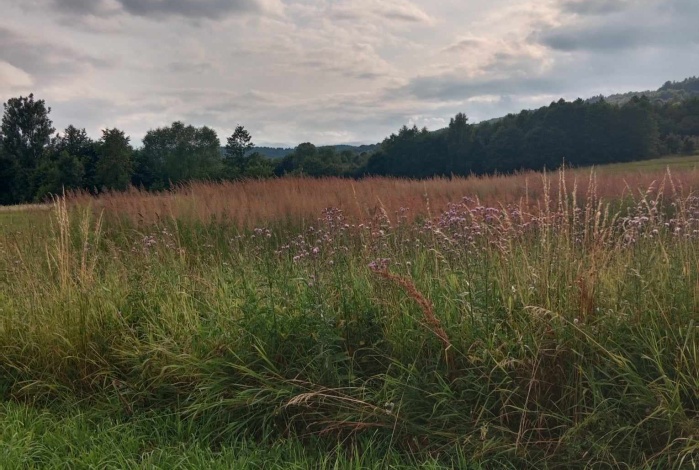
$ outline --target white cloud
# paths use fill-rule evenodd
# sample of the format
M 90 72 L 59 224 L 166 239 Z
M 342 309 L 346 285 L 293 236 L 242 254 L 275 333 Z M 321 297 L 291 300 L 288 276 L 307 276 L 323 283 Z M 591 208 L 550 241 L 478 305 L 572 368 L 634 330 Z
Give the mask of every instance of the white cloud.
M 34 81 L 30 75 L 24 71 L 4 61 L 0 61 L 0 89 L 19 90 L 23 90 L 27 89 L 33 85 Z
M 388 0 L 55 0 L 0 1 L 0 100 L 31 91 L 51 105 L 56 127 L 81 126 L 97 137 L 100 126 L 123 127 L 137 143 L 147 130 L 181 119 L 196 125 L 211 124 L 223 138 L 238 124 L 246 125 L 257 143 L 300 143 L 376 142 L 408 122 L 440 128 L 457 112 L 464 111 L 475 121 L 546 104 L 560 96 L 568 98 L 659 86 L 663 81 L 697 74 L 699 3 L 695 0 Z M 31 21 L 32 29 L 19 27 Z
M 397 23 L 414 23 L 435 24 L 435 19 L 429 15 L 426 11 L 414 3 L 408 0 L 341 0 L 339 1 L 330 3 L 327 10 L 331 18 L 337 20 L 362 21 L 385 21 Z

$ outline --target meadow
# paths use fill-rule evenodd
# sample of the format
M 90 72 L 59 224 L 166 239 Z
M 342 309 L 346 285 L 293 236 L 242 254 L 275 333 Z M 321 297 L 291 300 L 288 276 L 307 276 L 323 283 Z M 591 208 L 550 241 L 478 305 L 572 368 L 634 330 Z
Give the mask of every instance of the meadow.
M 618 468 L 681 469 L 699 466 L 699 172 L 688 164 L 670 168 L 634 167 L 419 181 L 388 179 L 286 179 L 216 184 L 197 183 L 154 195 L 134 190 L 94 197 L 80 193 L 57 199 L 50 210 L 0 212 L 0 468 Z

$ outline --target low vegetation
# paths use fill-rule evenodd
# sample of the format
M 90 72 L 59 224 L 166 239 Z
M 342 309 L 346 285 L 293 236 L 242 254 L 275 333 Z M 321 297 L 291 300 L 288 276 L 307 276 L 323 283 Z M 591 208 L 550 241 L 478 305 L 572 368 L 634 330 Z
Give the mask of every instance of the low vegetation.
M 232 468 L 250 467 L 311 468 L 455 468 L 691 468 L 699 464 L 699 253 L 699 199 L 694 195 L 699 173 L 688 169 L 679 171 L 576 172 L 426 181 L 371 179 L 361 181 L 288 179 L 207 185 L 199 183 L 156 195 L 135 191 L 96 198 L 85 195 L 56 200 L 52 212 L 27 213 L 0 232 L 0 456 L 12 468 L 51 466 Z

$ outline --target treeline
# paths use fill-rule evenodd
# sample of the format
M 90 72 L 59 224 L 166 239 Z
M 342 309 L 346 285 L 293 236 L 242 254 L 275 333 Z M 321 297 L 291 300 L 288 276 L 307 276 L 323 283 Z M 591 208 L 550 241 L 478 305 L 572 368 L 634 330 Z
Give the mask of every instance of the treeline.
M 238 126 L 222 148 L 217 132 L 207 126 L 197 127 L 176 122 L 169 126 L 148 131 L 140 148 L 133 148 L 129 136 L 119 129 L 105 129 L 98 140 L 91 139 L 86 132 L 71 125 L 62 132 L 56 133 L 49 115 L 51 110 L 43 100 L 35 100 L 33 95 L 9 99 L 5 104 L 0 135 L 0 205 L 40 201 L 69 190 L 85 190 L 96 193 L 107 190 L 123 190 L 131 186 L 154 190 L 162 190 L 187 181 L 196 180 L 230 180 L 246 178 L 265 178 L 284 175 L 288 173 L 319 176 L 332 175 L 355 176 L 368 160 L 368 153 L 330 147 L 316 147 L 310 143 L 302 144 L 282 159 L 270 159 L 255 151 L 251 136 L 242 126 Z
M 635 97 L 640 98 L 644 96 L 649 99 L 652 103 L 660 105 L 673 103 L 677 104 L 695 97 L 699 97 L 699 77 L 691 77 L 680 81 L 668 81 L 658 89 L 653 91 L 649 90 L 641 92 L 631 92 L 619 94 L 615 94 L 607 97 L 601 96 L 594 97 L 587 100 L 591 102 L 598 101 L 603 99 L 612 104 L 621 105 L 626 103 Z
M 120 129 L 105 129 L 98 140 L 90 139 L 85 130 L 70 126 L 58 134 L 53 127 L 45 101 L 30 96 L 10 99 L 5 105 L 0 134 L 0 204 L 40 201 L 67 190 L 84 189 L 92 192 L 127 189 L 131 185 L 151 190 L 160 190 L 191 180 L 227 180 L 294 175 L 359 177 L 377 175 L 419 178 L 437 176 L 501 173 L 530 169 L 556 168 L 563 163 L 576 166 L 638 160 L 666 154 L 694 153 L 699 134 L 699 98 L 673 103 L 655 104 L 646 98 L 635 97 L 622 106 L 613 105 L 604 100 L 567 102 L 562 100 L 534 111 L 523 111 L 489 123 L 471 124 L 464 113 L 456 114 L 447 128 L 436 132 L 405 126 L 384 140 L 375 152 L 360 152 L 334 147 L 317 147 L 310 143 L 301 144 L 283 158 L 271 159 L 255 152 L 251 135 L 240 125 L 222 147 L 216 132 L 208 127 L 196 127 L 179 122 L 148 131 L 140 148 L 134 149 L 128 136 Z
M 413 177 L 425 177 L 439 175 L 461 175 L 557 168 L 563 163 L 578 166 L 638 160 L 666 154 L 694 153 L 699 132 L 699 97 L 674 105 L 653 105 L 646 98 L 635 98 L 622 106 L 616 106 L 603 101 L 589 103 L 579 99 L 573 102 L 560 101 L 534 111 L 523 111 L 493 122 L 471 125 L 463 113 L 452 119 L 447 129 L 437 132 L 405 127 L 385 140 L 380 150 L 371 156 L 366 167 L 367 174 Z

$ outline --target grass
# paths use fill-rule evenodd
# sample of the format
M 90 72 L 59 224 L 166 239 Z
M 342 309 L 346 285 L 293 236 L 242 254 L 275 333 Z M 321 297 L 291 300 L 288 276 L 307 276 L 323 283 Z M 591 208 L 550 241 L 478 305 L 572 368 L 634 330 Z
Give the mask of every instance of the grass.
M 497 175 L 463 178 L 438 178 L 421 181 L 387 178 L 369 178 L 356 181 L 337 178 L 314 179 L 304 178 L 290 178 L 217 184 L 195 183 L 178 187 L 174 191 L 155 195 L 137 190 L 105 195 L 96 200 L 88 195 L 79 195 L 73 198 L 79 205 L 92 204 L 102 209 L 107 217 L 126 219 L 132 224 L 152 225 L 166 219 L 195 220 L 205 223 L 215 220 L 245 228 L 268 227 L 281 224 L 312 225 L 327 206 L 341 209 L 346 217 L 354 221 L 360 221 L 387 214 L 392 221 L 402 209 L 409 208 L 408 220 L 437 214 L 466 195 L 477 200 L 483 205 L 498 206 L 529 204 L 535 205 L 544 198 L 545 184 L 539 173 L 525 172 L 515 175 Z M 699 172 L 692 162 L 695 157 L 683 157 L 607 166 L 596 175 L 595 192 L 599 198 L 610 200 L 638 196 L 638 189 L 644 191 L 655 182 L 662 180 L 669 168 L 677 183 L 687 192 L 699 186 Z M 571 192 L 575 186 L 578 194 L 587 194 L 590 168 L 583 168 L 566 172 L 564 185 Z M 561 189 L 559 178 L 554 174 L 550 180 L 552 194 L 557 194 Z
M 665 171 L 668 167 L 675 171 L 691 170 L 694 171 L 699 167 L 699 155 L 691 156 L 669 156 L 647 160 L 643 160 L 635 162 L 627 163 L 610 164 L 603 167 L 605 172 L 628 171 L 639 171 L 643 172 L 652 171 Z
M 0 468 L 7 469 L 34 468 L 109 469 L 182 469 L 186 468 L 207 469 L 257 468 L 284 469 L 330 468 L 337 469 L 382 468 L 413 468 L 417 466 L 434 470 L 446 468 L 435 459 L 411 460 L 395 452 L 388 451 L 374 462 L 356 452 L 353 457 L 345 457 L 345 451 L 320 452 L 313 450 L 297 441 L 281 440 L 262 446 L 253 441 L 233 439 L 212 449 L 205 435 L 199 435 L 190 423 L 170 414 L 156 413 L 133 416 L 128 419 L 115 418 L 103 412 L 87 411 L 75 406 L 64 407 L 59 411 L 3 402 L 0 406 Z M 375 458 L 382 449 L 377 449 L 369 454 Z
M 698 174 L 692 170 L 663 173 L 521 175 L 488 179 L 416 182 L 391 180 L 286 180 L 228 185 L 198 185 L 153 197 L 136 192 L 96 199 L 58 200 L 48 222 L 26 213 L 13 230 L 0 230 L 0 446 L 9 468 L 57 467 L 182 468 L 252 467 L 379 468 L 691 468 L 699 463 L 699 202 L 693 194 Z

